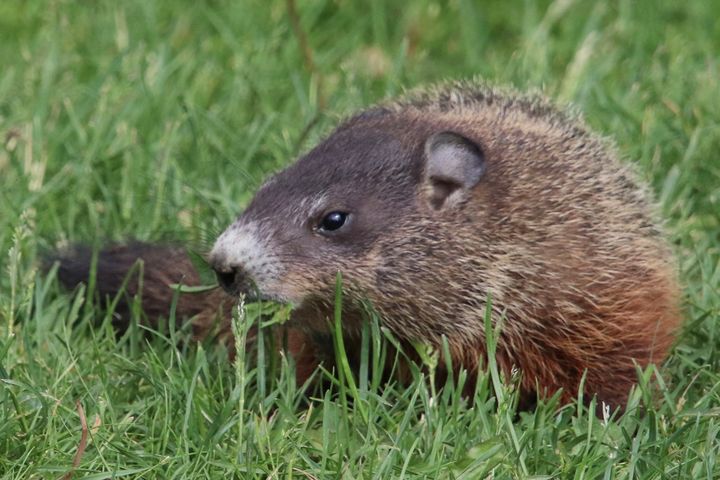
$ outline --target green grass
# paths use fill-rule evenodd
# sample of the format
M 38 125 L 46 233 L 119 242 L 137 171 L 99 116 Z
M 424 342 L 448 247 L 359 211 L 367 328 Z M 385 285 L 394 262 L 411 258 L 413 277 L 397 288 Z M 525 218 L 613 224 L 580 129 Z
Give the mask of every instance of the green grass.
M 428 477 L 451 478 L 720 478 L 720 332 L 720 3 L 665 0 L 477 2 L 333 1 L 299 2 L 299 19 L 313 54 L 312 70 L 304 59 L 284 1 L 95 2 L 4 0 L 0 5 L 0 341 L 0 475 L 4 478 L 59 478 L 71 469 L 82 431 L 76 401 L 84 407 L 90 434 L 74 478 L 355 478 Z M 482 376 L 475 397 L 468 404 L 450 388 L 434 393 L 421 379 L 407 389 L 379 388 L 375 379 L 362 376 L 306 399 L 287 365 L 234 368 L 222 347 L 176 342 L 183 331 L 165 335 L 134 330 L 116 337 L 107 317 L 84 291 L 61 293 L 53 276 L 37 274 L 40 254 L 71 242 L 99 243 L 127 238 L 176 239 L 204 247 L 240 211 L 264 176 L 288 163 L 325 133 L 342 115 L 408 87 L 475 75 L 521 88 L 541 87 L 551 96 L 578 106 L 595 129 L 613 138 L 628 161 L 636 163 L 660 199 L 685 285 L 686 326 L 669 360 L 656 372 L 647 372 L 626 415 L 606 422 L 581 409 L 544 402 L 534 411 L 514 416 L 512 386 L 492 394 L 497 375 Z

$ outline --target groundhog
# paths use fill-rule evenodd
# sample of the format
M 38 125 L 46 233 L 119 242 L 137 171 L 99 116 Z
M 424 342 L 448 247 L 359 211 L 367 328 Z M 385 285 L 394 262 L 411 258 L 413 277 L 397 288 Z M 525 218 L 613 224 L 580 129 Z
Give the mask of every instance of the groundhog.
M 227 321 L 232 296 L 291 303 L 289 353 L 296 358 L 298 381 L 305 381 L 320 362 L 332 361 L 332 343 L 328 339 L 328 319 L 332 318 L 337 271 L 342 273 L 344 291 L 342 329 L 348 343 L 356 343 L 363 321 L 361 303 L 370 302 L 385 326 L 406 346 L 418 342 L 440 349 L 446 337 L 453 368 L 476 373 L 486 354 L 484 318 L 489 305 L 493 322 L 503 321 L 496 354 L 497 364 L 507 376 L 515 368 L 522 372 L 519 387 L 524 396 L 560 394 L 562 402 L 571 402 L 580 392 L 614 407 L 622 407 L 636 378 L 636 367 L 664 361 L 680 323 L 679 292 L 672 254 L 655 217 L 649 191 L 604 139 L 590 132 L 578 116 L 558 108 L 542 97 L 470 83 L 456 83 L 413 92 L 358 113 L 341 123 L 324 141 L 263 184 L 243 213 L 219 236 L 207 258 L 228 297 L 216 292 L 182 297 L 177 314 L 192 316 L 200 337 L 220 311 Z M 100 293 L 115 293 L 136 257 L 145 259 L 143 306 L 153 315 L 167 315 L 173 293 L 167 284 L 197 282 L 197 274 L 182 248 L 136 244 L 111 248 L 100 253 L 97 274 Z M 90 253 L 76 253 L 62 260 L 58 277 L 72 286 L 87 275 Z

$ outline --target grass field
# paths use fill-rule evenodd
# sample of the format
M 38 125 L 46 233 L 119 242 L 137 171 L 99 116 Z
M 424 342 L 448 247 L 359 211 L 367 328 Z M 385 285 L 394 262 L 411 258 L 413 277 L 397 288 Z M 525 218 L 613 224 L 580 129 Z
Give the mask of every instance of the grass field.
M 401 478 L 720 478 L 720 156 L 720 2 L 663 0 L 475 2 L 385 1 L 299 1 L 295 18 L 284 1 L 55 1 L 3 0 L 0 4 L 0 342 L 0 478 L 60 478 L 71 470 L 81 441 L 81 404 L 89 433 L 73 478 Z M 135 329 L 118 338 L 109 326 L 108 317 L 85 291 L 61 292 L 53 277 L 37 273 L 41 254 L 75 241 L 93 244 L 129 238 L 181 240 L 203 248 L 242 208 L 263 177 L 308 148 L 344 114 L 412 86 L 478 75 L 497 83 L 540 88 L 554 98 L 576 105 L 595 129 L 615 139 L 621 152 L 652 185 L 667 220 L 685 290 L 686 326 L 669 360 L 657 372 L 647 371 L 624 417 L 598 420 L 585 409 L 545 402 L 532 412 L 514 415 L 511 388 L 492 394 L 497 375 L 484 376 L 470 404 L 448 389 L 437 395 L 420 380 L 407 389 L 385 388 L 360 380 L 358 393 L 340 386 L 306 402 L 287 365 L 278 371 L 228 363 L 224 347 L 175 342 L 186 333 L 152 334 Z

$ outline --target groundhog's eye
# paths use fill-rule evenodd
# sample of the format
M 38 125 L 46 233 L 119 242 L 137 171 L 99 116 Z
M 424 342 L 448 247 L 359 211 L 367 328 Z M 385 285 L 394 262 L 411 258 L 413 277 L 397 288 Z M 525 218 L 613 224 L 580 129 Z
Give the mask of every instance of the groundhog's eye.
M 322 231 L 329 232 L 335 231 L 341 228 L 346 224 L 348 217 L 348 213 L 339 211 L 332 211 L 324 216 L 319 224 L 318 229 Z

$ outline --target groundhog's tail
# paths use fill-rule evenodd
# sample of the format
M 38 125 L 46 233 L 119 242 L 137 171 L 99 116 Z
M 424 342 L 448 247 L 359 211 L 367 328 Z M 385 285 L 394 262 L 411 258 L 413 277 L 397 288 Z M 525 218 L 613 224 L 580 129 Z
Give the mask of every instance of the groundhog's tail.
M 113 313 L 119 328 L 127 326 L 134 299 L 139 297 L 141 307 L 148 322 L 152 325 L 161 317 L 168 318 L 175 300 L 175 317 L 177 321 L 193 318 L 193 330 L 197 337 L 203 337 L 217 325 L 224 331 L 231 301 L 218 289 L 191 293 L 178 293 L 175 285 L 197 286 L 201 284 L 200 275 L 187 250 L 181 247 L 134 242 L 123 245 L 115 245 L 102 249 L 95 255 L 92 248 L 79 246 L 58 254 L 48 260 L 48 266 L 58 262 L 58 279 L 65 287 L 72 289 L 81 283 L 92 284 L 90 275 L 94 275 L 94 290 L 101 302 L 118 298 L 118 302 Z

